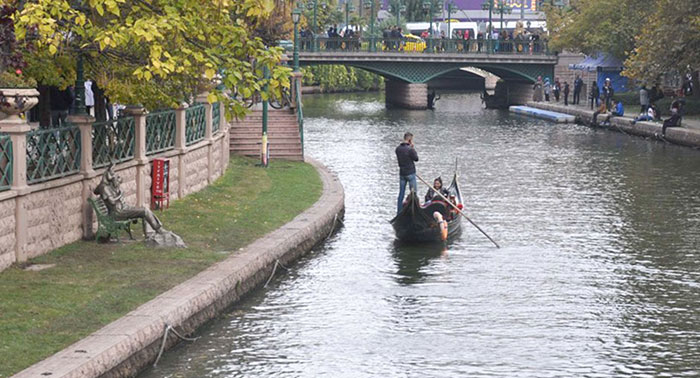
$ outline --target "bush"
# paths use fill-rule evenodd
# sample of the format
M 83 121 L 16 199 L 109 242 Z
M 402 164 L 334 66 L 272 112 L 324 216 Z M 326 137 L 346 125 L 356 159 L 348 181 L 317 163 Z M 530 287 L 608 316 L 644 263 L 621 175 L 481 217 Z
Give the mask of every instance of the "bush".
M 4 71 L 0 73 L 0 88 L 31 88 L 36 87 L 37 83 L 33 78 L 22 75 L 21 71 L 16 72 Z
M 301 68 L 304 76 L 302 82 L 306 86 L 315 85 L 320 86 L 323 91 L 359 91 L 376 90 L 381 88 L 383 84 L 383 77 L 367 71 L 360 69 L 338 65 L 320 65 Z

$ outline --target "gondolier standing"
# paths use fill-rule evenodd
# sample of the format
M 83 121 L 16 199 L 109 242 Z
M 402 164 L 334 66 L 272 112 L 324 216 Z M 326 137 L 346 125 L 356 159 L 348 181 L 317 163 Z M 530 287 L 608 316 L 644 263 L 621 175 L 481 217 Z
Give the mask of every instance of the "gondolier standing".
M 405 187 L 408 182 L 411 191 L 416 191 L 417 188 L 415 163 L 419 160 L 417 153 L 413 144 L 413 134 L 409 132 L 406 132 L 402 143 L 397 147 L 395 151 L 397 158 L 400 171 L 400 188 L 397 203 L 397 215 L 401 211 L 405 194 Z

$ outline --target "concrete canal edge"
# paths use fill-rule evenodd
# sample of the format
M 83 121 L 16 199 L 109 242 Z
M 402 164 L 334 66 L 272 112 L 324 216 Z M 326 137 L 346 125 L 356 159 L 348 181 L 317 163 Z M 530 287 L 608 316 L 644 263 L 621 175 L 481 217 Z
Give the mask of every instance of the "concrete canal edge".
M 278 263 L 285 265 L 307 253 L 316 245 L 324 241 L 338 226 L 344 215 L 344 190 L 338 178 L 319 162 L 306 158 L 319 173 L 323 186 L 322 195 L 314 205 L 280 228 L 257 240 L 226 259 L 212 266 L 81 340 L 48 358 L 18 373 L 15 377 L 76 377 L 118 377 L 133 376 L 154 362 L 159 352 L 166 328 L 170 326 L 183 336 L 189 334 L 237 301 L 245 294 L 258 287 L 268 279 Z M 178 340 L 171 331 L 166 342 L 166 349 L 174 346 Z
M 662 130 L 662 124 L 651 122 L 637 122 L 634 126 L 630 122 L 634 117 L 613 117 L 611 120 L 611 125 L 604 127 L 611 130 L 648 138 L 657 139 L 656 134 L 661 134 Z M 587 125 L 592 125 L 592 120 L 594 111 L 578 107 L 539 102 L 528 102 L 526 105 L 530 107 L 562 113 L 576 116 L 577 120 Z M 670 143 L 691 147 L 700 148 L 700 130 L 690 129 L 682 127 L 675 127 L 673 128 L 667 128 L 664 140 Z M 603 120 L 599 117 L 599 123 Z

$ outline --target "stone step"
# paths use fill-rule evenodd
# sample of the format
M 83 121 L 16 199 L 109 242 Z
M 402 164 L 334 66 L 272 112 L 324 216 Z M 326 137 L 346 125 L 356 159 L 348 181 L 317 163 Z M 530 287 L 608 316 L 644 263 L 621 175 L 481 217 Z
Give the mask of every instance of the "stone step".
M 268 137 L 268 141 L 271 143 L 291 144 L 300 144 L 300 139 L 297 135 L 297 137 Z M 253 137 L 245 138 L 237 137 L 233 137 L 229 140 L 231 144 L 254 143 L 261 142 L 261 137 Z
M 251 131 L 247 131 L 243 130 L 239 131 L 229 133 L 231 138 L 261 138 L 262 134 L 259 130 Z M 285 131 L 270 130 L 268 133 L 268 137 L 294 137 L 299 138 L 299 134 L 298 130 L 290 131 Z

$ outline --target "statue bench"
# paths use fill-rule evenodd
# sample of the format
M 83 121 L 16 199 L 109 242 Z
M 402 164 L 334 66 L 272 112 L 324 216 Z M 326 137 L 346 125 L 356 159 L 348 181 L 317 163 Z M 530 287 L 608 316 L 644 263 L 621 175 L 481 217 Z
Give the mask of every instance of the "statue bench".
M 130 227 L 132 223 L 137 223 L 137 219 L 129 220 L 116 220 L 111 216 L 109 215 L 108 210 L 104 202 L 101 198 L 88 198 L 88 201 L 91 205 L 97 215 L 98 227 L 96 234 L 96 239 L 99 240 L 101 236 L 110 239 L 113 235 L 118 241 L 120 231 L 126 231 L 131 239 L 134 240 Z

